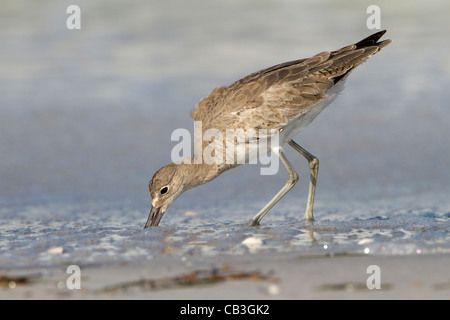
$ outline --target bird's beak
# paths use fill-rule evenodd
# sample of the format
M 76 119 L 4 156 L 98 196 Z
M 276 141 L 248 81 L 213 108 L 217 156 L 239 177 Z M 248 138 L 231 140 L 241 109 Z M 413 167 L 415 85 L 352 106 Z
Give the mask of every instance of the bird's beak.
M 162 207 L 156 208 L 152 206 L 148 219 L 144 228 L 144 229 L 150 227 L 158 226 L 161 219 L 164 214 L 164 212 L 162 209 Z

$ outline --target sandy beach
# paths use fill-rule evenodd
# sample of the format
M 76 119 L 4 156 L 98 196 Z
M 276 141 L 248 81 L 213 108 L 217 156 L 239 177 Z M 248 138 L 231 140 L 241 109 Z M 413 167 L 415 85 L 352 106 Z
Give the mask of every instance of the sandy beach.
M 198 299 L 240 300 L 295 299 L 450 299 L 449 255 L 386 256 L 328 256 L 317 257 L 286 254 L 265 255 L 261 254 L 249 254 L 240 256 L 226 256 L 182 261 L 176 257 L 152 262 L 81 266 L 81 289 L 68 289 L 66 283 L 69 276 L 63 266 L 44 269 L 1 270 L 2 275 L 27 275 L 31 277 L 28 283 L 18 284 L 13 288 L 0 288 L 0 299 L 177 299 L 185 300 Z M 372 265 L 380 266 L 381 289 L 368 289 L 367 280 L 371 274 L 367 272 L 367 268 Z

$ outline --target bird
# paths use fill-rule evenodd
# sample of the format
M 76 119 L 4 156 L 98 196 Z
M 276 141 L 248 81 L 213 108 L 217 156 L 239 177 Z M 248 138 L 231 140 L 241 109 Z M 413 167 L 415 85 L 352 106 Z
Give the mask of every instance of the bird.
M 245 147 L 245 163 L 251 160 L 249 155 L 252 144 L 269 141 L 277 135 L 278 143 L 273 147 L 267 147 L 265 152 L 275 152 L 288 172 L 287 182 L 272 199 L 247 223 L 251 226 L 259 226 L 262 219 L 273 206 L 294 187 L 299 178 L 286 156 L 283 147 L 286 143 L 308 161 L 310 169 L 310 182 L 304 220 L 310 224 L 314 221 L 313 208 L 319 164 L 319 160 L 293 140 L 296 135 L 317 117 L 319 113 L 335 99 L 343 89 L 345 81 L 353 70 L 373 55 L 393 41 L 389 40 L 379 41 L 387 30 L 382 30 L 371 35 L 358 42 L 334 51 L 325 51 L 308 58 L 285 62 L 253 73 L 229 85 L 213 89 L 207 96 L 200 100 L 191 112 L 191 116 L 195 122 L 201 123 L 201 130 L 203 134 L 213 129 L 222 134 L 229 129 L 241 129 L 251 133 L 239 141 L 239 137 L 206 139 L 194 141 L 194 150 L 206 151 L 210 142 L 209 148 L 216 147 L 211 153 L 215 158 L 224 159 L 220 153 L 224 151 L 226 146 L 239 143 Z M 151 209 L 144 228 L 157 227 L 168 207 L 185 191 L 206 183 L 214 179 L 224 172 L 243 164 L 236 161 L 199 161 L 194 157 L 189 157 L 180 161 L 171 163 L 156 171 L 149 183 L 149 191 L 151 199 Z M 256 135 L 264 129 L 266 134 Z

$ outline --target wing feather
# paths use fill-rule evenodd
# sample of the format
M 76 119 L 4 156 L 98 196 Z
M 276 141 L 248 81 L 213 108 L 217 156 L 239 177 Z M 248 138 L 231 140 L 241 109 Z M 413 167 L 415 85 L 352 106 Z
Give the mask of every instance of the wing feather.
M 251 74 L 237 81 L 226 87 L 220 87 L 213 90 L 195 106 L 191 114 L 194 120 L 203 122 L 203 129 L 213 128 L 221 129 L 228 128 L 256 129 L 266 129 L 281 128 L 291 120 L 301 115 L 314 105 L 321 101 L 329 90 L 352 70 L 391 42 L 388 40 L 377 42 L 386 31 L 380 31 L 356 43 L 331 52 L 322 52 L 307 59 L 294 60 L 270 67 Z

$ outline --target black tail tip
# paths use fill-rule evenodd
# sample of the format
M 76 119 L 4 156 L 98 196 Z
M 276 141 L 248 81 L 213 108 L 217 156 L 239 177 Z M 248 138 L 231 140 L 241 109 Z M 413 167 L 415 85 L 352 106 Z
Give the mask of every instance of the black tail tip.
M 385 34 L 387 30 L 381 30 L 367 37 L 355 44 L 357 48 L 371 46 L 377 43 L 378 40 Z

